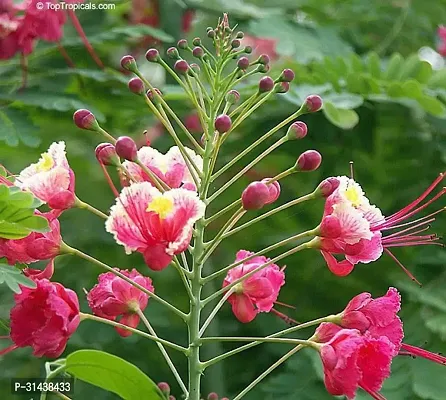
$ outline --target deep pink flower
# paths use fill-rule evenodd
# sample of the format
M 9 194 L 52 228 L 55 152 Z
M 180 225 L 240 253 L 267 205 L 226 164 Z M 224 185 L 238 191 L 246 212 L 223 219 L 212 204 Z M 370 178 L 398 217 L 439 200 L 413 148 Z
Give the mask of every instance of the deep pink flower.
M 176 188 L 183 187 L 187 189 L 191 189 L 196 190 L 194 182 L 186 163 L 177 146 L 171 147 L 166 154 L 162 154 L 157 150 L 149 146 L 144 146 L 138 150 L 138 158 L 142 163 L 171 188 Z M 134 163 L 126 160 L 123 165 L 138 182 L 151 182 L 150 178 L 141 167 Z M 202 158 L 190 149 L 186 148 L 187 153 L 201 171 L 203 163 Z
M 321 346 L 320 353 L 324 371 L 324 381 L 328 392 L 333 395 L 337 396 L 344 395 L 349 399 L 353 399 L 359 386 L 366 391 L 376 399 L 383 398 L 378 393 L 384 380 L 390 375 L 390 367 L 394 346 L 387 338 L 383 337 L 376 339 L 363 336 L 357 330 L 347 329 L 342 329 L 329 341 Z
M 60 231 L 60 224 L 53 212 L 44 214 L 37 211 L 36 213 L 46 218 L 49 223 L 50 231 L 44 233 L 32 232 L 25 238 L 16 240 L 8 239 L 0 239 L 0 258 L 5 257 L 9 264 L 13 265 L 17 263 L 23 263 L 27 264 L 43 260 L 51 259 L 58 255 L 60 251 L 61 238 Z
M 138 309 L 142 311 L 146 308 L 149 296 L 122 279 L 111 272 L 107 272 L 99 275 L 98 282 L 90 291 L 87 296 L 88 303 L 94 314 L 114 321 L 117 317 L 121 317 L 119 322 L 135 329 L 139 323 L 140 317 L 136 312 Z M 124 270 L 119 271 L 148 290 L 154 292 L 152 281 L 149 277 L 142 276 L 137 270 L 133 269 L 132 271 Z M 116 328 L 119 334 L 124 337 L 131 335 L 133 332 L 120 328 Z
M 191 238 L 194 223 L 204 215 L 205 205 L 198 197 L 195 192 L 184 189 L 172 189 L 162 194 L 160 191 L 147 182 L 133 184 L 123 189 L 111 211 L 106 223 L 106 230 L 113 234 L 117 243 L 125 246 L 127 252 L 137 251 L 143 254 L 146 263 L 152 270 L 161 270 L 168 266 L 173 256 L 182 252 L 188 247 Z
M 326 200 L 321 227 L 323 226 L 326 218 L 331 218 L 330 226 L 334 226 L 334 220 L 338 220 L 339 234 L 335 236 L 320 232 L 320 240 L 315 242 L 315 247 L 320 249 L 330 270 L 338 276 L 344 276 L 350 273 L 356 263 L 368 263 L 376 260 L 385 252 L 395 260 L 411 278 L 416 281 L 412 274 L 402 265 L 389 249 L 395 247 L 426 245 L 439 245 L 437 235 L 418 235 L 429 228 L 429 224 L 435 220 L 434 215 L 442 211 L 441 209 L 427 216 L 406 222 L 410 218 L 437 200 L 446 192 L 445 187 L 429 200 L 420 205 L 426 198 L 444 178 L 444 173 L 437 178 L 420 197 L 399 211 L 387 217 L 383 216 L 380 209 L 370 203 L 359 184 L 345 176 L 336 178 L 340 181 L 339 186 Z M 340 254 L 345 256 L 344 260 L 339 261 L 335 258 L 334 254 Z M 385 235 L 388 230 L 404 228 L 394 233 Z
M 22 293 L 15 295 L 15 304 L 10 313 L 11 325 L 10 336 L 17 347 L 32 346 L 33 354 L 38 357 L 44 356 L 54 358 L 59 357 L 65 349 L 67 341 L 77 328 L 80 322 L 79 311 L 79 305 L 77 295 L 71 290 L 64 287 L 58 283 L 51 282 L 46 279 L 35 279 L 37 287 L 33 289 L 21 286 Z
M 285 283 L 285 273 L 276 264 L 272 264 L 255 273 L 251 276 L 235 286 L 235 292 L 229 296 L 228 301 L 232 306 L 233 312 L 239 321 L 246 323 L 251 322 L 259 312 L 270 312 L 279 294 L 280 289 Z M 228 271 L 223 283 L 223 288 L 270 260 L 263 256 L 258 256 Z M 245 250 L 241 250 L 237 253 L 235 263 L 254 254 Z
M 61 210 L 73 207 L 75 200 L 74 188 L 75 184 L 75 177 L 73 172 L 68 163 L 65 152 L 65 142 L 60 142 L 52 144 L 47 152 L 42 154 L 40 160 L 36 163 L 31 165 L 23 170 L 16 179 L 15 184 L 22 189 L 31 191 L 36 197 L 45 202 L 52 208 Z
M 446 57 L 446 27 L 444 26 L 440 26 L 437 31 L 440 41 L 437 49 L 439 53 L 440 54 L 445 57 Z
M 184 124 L 187 129 L 192 133 L 202 133 L 203 130 L 201 124 L 199 117 L 197 113 L 192 113 L 187 115 L 184 119 Z
M 34 280 L 39 279 L 46 279 L 50 280 L 52 277 L 54 273 L 54 259 L 51 259 L 43 270 L 30 268 L 28 267 L 24 269 L 23 270 L 24 275 Z

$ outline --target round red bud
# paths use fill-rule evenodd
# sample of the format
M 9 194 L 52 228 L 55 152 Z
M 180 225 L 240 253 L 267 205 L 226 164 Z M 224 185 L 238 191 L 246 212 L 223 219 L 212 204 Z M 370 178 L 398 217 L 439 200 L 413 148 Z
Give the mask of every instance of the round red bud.
M 224 114 L 221 114 L 215 119 L 214 126 L 216 130 L 220 133 L 224 133 L 230 130 L 232 125 L 232 123 L 231 119 L 228 115 Z
M 169 398 L 169 400 L 176 400 L 176 398 L 172 395 L 170 395 Z
M 174 47 L 171 47 L 167 49 L 166 53 L 169 58 L 174 59 L 179 59 L 180 56 L 179 55 L 178 49 Z
M 249 59 L 246 57 L 242 57 L 238 60 L 237 65 L 237 67 L 242 70 L 246 70 L 249 67 L 250 63 Z
M 338 178 L 333 177 L 329 177 L 329 178 L 324 179 L 318 186 L 316 190 L 318 192 L 324 197 L 328 197 L 329 196 L 339 187 L 340 182 Z
M 293 70 L 289 69 L 284 69 L 282 72 L 280 79 L 283 81 L 287 82 L 291 82 L 294 80 L 295 76 L 295 74 Z
M 314 150 L 308 150 L 300 155 L 295 165 L 296 170 L 301 171 L 313 171 L 317 169 L 320 165 L 322 161 L 322 156 L 318 151 Z
M 266 183 L 272 178 L 266 178 L 261 181 L 261 182 L 267 184 L 268 189 L 270 194 L 269 199 L 266 203 L 266 204 L 270 204 L 276 201 L 280 195 L 281 189 L 280 185 L 278 181 L 274 181 L 270 183 Z
M 231 47 L 234 49 L 238 48 L 238 46 L 239 48 L 241 44 L 240 40 L 236 39 L 235 39 L 231 41 Z
M 198 46 L 193 48 L 192 53 L 194 57 L 199 58 L 203 57 L 204 53 L 204 51 L 200 46 L 199 48 Z
M 82 129 L 96 131 L 99 126 L 94 115 L 89 110 L 85 109 L 78 109 L 73 115 L 73 120 L 76 126 L 77 126 Z
M 319 236 L 333 239 L 338 237 L 340 236 L 342 231 L 341 224 L 339 220 L 336 216 L 330 215 L 326 215 L 322 220 L 321 224 L 319 228 Z
M 311 95 L 306 98 L 304 105 L 304 109 L 308 112 L 315 112 L 319 111 L 322 107 L 323 102 L 322 101 L 321 97 L 317 95 Z
M 262 93 L 268 92 L 272 90 L 274 87 L 274 81 L 271 77 L 267 76 L 264 76 L 259 82 L 259 92 Z
M 257 71 L 261 73 L 265 73 L 269 71 L 270 69 L 270 68 L 269 64 L 264 64 L 266 65 L 260 64 L 259 64 L 257 68 Z
M 119 158 L 116 153 L 116 150 L 114 145 L 110 143 L 101 143 L 96 147 L 95 151 L 95 155 L 97 159 L 100 163 L 104 165 L 109 166 L 113 165 L 116 166 L 120 165 L 120 161 Z
M 178 41 L 177 46 L 178 48 L 183 49 L 187 49 L 188 45 L 188 41 L 186 39 L 182 39 Z
M 238 31 L 240 32 L 237 32 L 236 37 L 238 39 L 242 39 L 244 37 L 244 33 L 242 31 Z
M 190 65 L 189 74 L 193 76 L 195 72 L 195 75 L 200 74 L 201 70 L 200 66 L 199 65 L 195 63 L 191 63 Z
M 157 88 L 154 88 L 153 91 L 151 89 L 147 90 L 146 94 L 148 98 L 152 101 L 156 100 L 156 95 L 162 96 L 162 92 Z
M 287 93 L 289 90 L 290 86 L 289 82 L 280 82 L 275 85 L 275 92 L 278 93 L 282 93 L 280 94 Z
M 201 44 L 201 39 L 199 37 L 195 37 L 197 38 L 194 38 L 192 43 L 193 43 L 194 46 L 200 46 Z
M 121 67 L 126 70 L 131 71 L 133 72 L 137 70 L 137 65 L 135 60 L 133 56 L 129 55 L 126 55 L 122 57 L 120 63 L 121 63 Z
M 247 46 L 244 48 L 244 52 L 247 54 L 251 54 L 253 50 L 251 46 Z
M 239 102 L 240 96 L 239 92 L 235 90 L 230 90 L 226 95 L 225 100 L 230 104 L 235 104 Z
M 287 132 L 287 136 L 288 140 L 302 139 L 303 138 L 307 135 L 308 130 L 307 126 L 304 122 L 300 121 L 297 121 L 290 125 L 290 126 Z
M 133 77 L 128 83 L 128 87 L 130 91 L 138 95 L 142 95 L 144 93 L 145 89 L 143 81 L 139 78 L 137 77 Z
M 174 68 L 177 73 L 183 75 L 187 74 L 187 73 L 189 69 L 189 65 L 186 60 L 181 59 L 177 61 L 176 61 L 174 65 Z
M 214 30 L 210 29 L 212 30 L 210 30 L 207 32 L 207 36 L 212 39 L 215 38 L 216 34 Z
M 145 55 L 146 59 L 150 62 L 158 62 L 160 57 L 159 55 L 159 51 L 156 49 L 152 48 L 147 51 Z
M 245 210 L 257 210 L 262 208 L 266 204 L 267 204 L 271 197 L 269 188 L 265 183 L 256 181 L 249 184 L 242 193 L 241 199 L 242 201 L 242 205 Z
M 134 140 L 127 136 L 122 136 L 117 139 L 115 146 L 116 152 L 118 156 L 126 160 L 131 161 L 137 161 L 137 146 Z
M 217 393 L 213 392 L 212 392 L 208 394 L 207 399 L 208 400 L 219 400 L 219 397 Z
M 269 64 L 270 60 L 270 58 L 267 54 L 263 54 L 261 55 L 260 55 L 257 61 L 257 63 L 265 65 Z
M 164 382 L 161 382 L 157 384 L 157 385 L 160 390 L 165 396 L 169 396 L 170 392 L 170 387 L 168 383 Z

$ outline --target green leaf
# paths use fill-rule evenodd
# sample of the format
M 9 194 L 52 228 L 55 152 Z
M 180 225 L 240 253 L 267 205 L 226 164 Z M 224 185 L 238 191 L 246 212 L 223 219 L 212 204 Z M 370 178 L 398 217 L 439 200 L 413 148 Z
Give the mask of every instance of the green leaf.
M 404 63 L 404 59 L 403 58 L 399 53 L 394 53 L 390 59 L 385 72 L 384 77 L 388 80 L 393 80 L 397 79 L 400 74 L 402 68 Z
M 372 77 L 376 78 L 380 78 L 381 76 L 381 62 L 380 58 L 378 54 L 374 52 L 373 52 L 368 55 L 367 59 L 368 63 L 367 66 L 369 72 Z
M 125 400 L 143 399 L 146 400 L 162 400 L 163 397 L 155 383 L 137 367 L 121 358 L 101 351 L 93 350 L 79 350 L 69 355 L 66 360 L 66 372 L 81 380 L 116 394 Z
M 421 83 L 424 84 L 428 83 L 431 77 L 433 72 L 432 67 L 430 63 L 426 61 L 421 61 L 420 69 L 418 71 L 416 75 L 414 78 Z
M 446 117 L 446 108 L 444 104 L 439 100 L 435 97 L 425 94 L 417 99 L 417 100 L 423 109 L 430 114 L 438 117 L 442 118 Z
M 400 71 L 399 72 L 398 79 L 401 80 L 405 80 L 412 77 L 416 76 L 418 72 L 421 67 L 422 63 L 418 55 L 419 54 L 412 54 L 405 60 Z
M 441 88 L 445 88 L 446 90 L 446 68 L 443 68 L 443 69 L 436 71 L 429 80 L 428 83 L 429 86 L 435 89 L 439 87 Z
M 351 110 L 338 108 L 333 104 L 329 100 L 324 103 L 323 111 L 328 120 L 335 125 L 343 129 L 351 129 L 356 126 L 359 121 L 359 116 L 355 111 Z
M 15 147 L 21 142 L 29 147 L 37 147 L 40 143 L 40 138 L 36 136 L 37 130 L 26 112 L 10 107 L 4 109 L 0 110 L 0 120 L 2 124 L 2 129 L 0 129 L 0 141 L 4 141 L 8 146 Z
M 21 288 L 20 290 L 19 284 L 27 287 L 34 288 L 36 287 L 36 283 L 22 274 L 20 270 L 16 269 L 14 266 L 10 266 L 6 264 L 0 264 L 0 284 L 5 283 L 10 289 L 16 293 L 21 293 Z
M 363 97 L 359 95 L 350 93 L 332 93 L 324 96 L 324 101 L 329 101 L 334 104 L 337 108 L 344 109 L 352 109 L 360 107 L 363 103 Z
M 402 89 L 404 93 L 405 96 L 411 98 L 418 98 L 423 96 L 422 88 L 421 84 L 417 81 L 413 79 L 407 81 L 402 84 Z
M 411 364 L 413 384 L 413 389 L 416 395 L 417 395 L 423 399 L 436 400 L 445 400 L 445 367 L 423 359 L 416 359 Z

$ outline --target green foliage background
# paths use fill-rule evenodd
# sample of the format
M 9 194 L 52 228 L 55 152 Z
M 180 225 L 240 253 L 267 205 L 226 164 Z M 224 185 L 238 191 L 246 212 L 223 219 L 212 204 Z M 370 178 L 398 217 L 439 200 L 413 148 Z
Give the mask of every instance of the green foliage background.
M 186 4 L 197 11 L 190 38 L 203 33 L 223 11 L 229 12 L 232 22 L 251 35 L 272 37 L 278 39 L 277 52 L 281 57 L 270 74 L 287 67 L 295 69 L 297 76 L 290 92 L 266 104 L 241 127 L 224 148 L 221 165 L 296 109 L 308 93 L 318 93 L 326 100 L 323 112 L 303 117 L 309 128 L 309 135 L 302 141 L 289 142 L 256 167 L 256 174 L 270 176 L 290 166 L 302 151 L 315 147 L 324 156 L 322 167 L 314 173 L 293 176 L 283 181 L 280 203 L 312 191 L 323 177 L 349 173 L 349 160 L 355 160 L 355 177 L 361 183 L 369 198 L 387 214 L 394 212 L 419 195 L 446 165 L 446 68 L 433 71 L 429 64 L 418 59 L 417 52 L 423 46 L 435 47 L 435 30 L 438 25 L 446 22 L 446 0 L 367 1 L 265 0 L 163 0 L 160 29 L 128 25 L 125 18 L 131 2 L 117 2 L 114 11 L 77 12 L 89 39 L 108 67 L 100 71 L 92 62 L 70 25 L 66 24 L 63 44 L 76 63 L 77 69 L 68 69 L 54 45 L 40 43 L 29 59 L 29 87 L 21 92 L 16 92 L 21 83 L 19 59 L 0 62 L 0 162 L 15 173 L 36 160 L 52 141 L 66 140 L 69 161 L 76 174 L 77 195 L 83 200 L 105 211 L 112 203 L 113 198 L 94 157 L 94 148 L 102 138 L 74 127 L 70 116 L 78 108 L 90 108 L 105 128 L 115 135 L 127 134 L 142 141 L 142 132 L 155 122 L 142 101 L 128 92 L 126 85 L 128 78 L 119 72 L 119 58 L 131 49 L 147 34 L 159 38 L 167 46 L 179 37 L 179 27 L 173 22 Z M 424 285 L 420 288 L 410 281 L 392 260 L 384 256 L 372 265 L 359 265 L 349 277 L 337 278 L 328 271 L 321 256 L 315 252 L 303 252 L 287 259 L 287 281 L 279 299 L 296 307 L 289 315 L 301 322 L 342 310 L 351 297 L 363 291 L 369 291 L 375 296 L 383 295 L 389 286 L 397 286 L 403 293 L 403 319 L 408 343 L 446 354 L 446 252 L 436 248 L 396 249 L 396 254 Z M 173 267 L 156 274 L 147 269 L 139 255 L 127 256 L 104 231 L 103 221 L 83 211 L 71 209 L 61 217 L 63 238 L 66 242 L 114 266 L 137 269 L 153 278 L 157 293 L 185 310 L 188 301 Z M 169 381 L 175 394 L 179 391 L 155 344 L 132 336 L 123 340 L 111 328 L 88 321 L 82 324 L 69 343 L 66 354 L 82 348 L 101 349 L 122 357 L 138 366 L 155 381 Z M 258 250 L 283 238 L 315 226 L 320 220 L 322 204 L 313 202 L 295 207 L 234 236 L 219 248 L 208 267 L 209 271 L 231 263 L 238 249 Z M 245 398 L 250 399 L 330 399 L 323 386 L 319 358 L 309 351 L 302 351 L 275 372 Z M 390 400 L 417 399 L 446 400 L 445 368 L 424 360 L 401 357 L 394 361 L 392 378 L 385 383 L 383 394 Z M 285 346 L 265 344 L 238 355 L 208 370 L 204 378 L 205 392 L 215 391 L 230 398 L 289 349 Z M 240 325 L 226 305 L 209 329 L 209 334 L 254 336 L 267 334 L 284 327 L 284 323 L 271 315 L 260 315 L 252 324 Z M 0 398 L 9 400 L 9 377 L 43 377 L 43 360 L 31 357 L 30 349 L 20 349 L 0 359 Z M 68 257 L 59 257 L 54 278 L 75 290 L 80 296 L 83 311 L 89 311 L 82 291 L 93 286 L 100 271 L 96 266 Z M 146 314 L 161 337 L 185 344 L 186 326 L 152 301 Z M 191 107 L 177 88 L 157 82 L 181 116 L 187 115 Z M 74 399 L 113 399 L 118 397 L 79 382 Z M 251 178 L 246 177 L 223 195 L 214 209 L 218 209 L 237 198 Z M 0 287 L 0 318 L 7 319 L 13 300 L 11 291 L 4 285 Z M 166 133 L 152 143 L 162 151 L 173 145 Z M 162 77 L 141 60 L 140 66 L 147 69 L 147 78 L 162 83 Z M 440 215 L 433 228 L 440 235 L 445 234 L 445 217 Z M 171 353 L 184 377 L 186 369 L 185 357 Z M 206 359 L 231 347 L 207 346 Z M 236 173 L 244 164 L 240 164 L 230 172 Z M 362 392 L 357 399 L 368 398 Z

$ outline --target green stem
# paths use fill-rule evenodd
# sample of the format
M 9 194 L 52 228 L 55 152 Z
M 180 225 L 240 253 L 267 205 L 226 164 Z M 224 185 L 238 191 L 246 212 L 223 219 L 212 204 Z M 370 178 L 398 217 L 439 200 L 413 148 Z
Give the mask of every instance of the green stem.
M 303 348 L 305 346 L 299 345 L 287 353 L 283 356 L 266 370 L 260 375 L 258 377 L 233 399 L 234 400 L 239 400 L 268 375 L 276 368 L 279 366 L 289 358 Z
M 241 177 L 255 165 L 259 162 L 265 157 L 272 152 L 277 148 L 288 140 L 286 136 L 284 136 L 271 146 L 263 152 L 238 173 L 234 176 L 227 182 L 209 198 L 209 202 L 212 202 L 216 198 Z M 213 181 L 212 177 L 210 181 Z
M 60 373 L 65 370 L 65 364 L 62 365 L 51 372 L 46 376 L 45 382 L 49 382 L 52 378 L 56 377 Z M 46 400 L 47 396 L 47 392 L 41 392 L 40 399 L 41 400 Z
M 154 293 L 145 288 L 123 274 L 116 269 L 111 267 L 89 255 L 84 253 L 77 249 L 73 248 L 62 242 L 60 248 L 61 254 L 69 254 L 77 256 L 95 264 L 121 278 L 133 286 L 137 288 L 146 294 L 150 297 L 162 304 L 185 321 L 189 320 L 188 319 L 188 315 L 179 310 L 175 307 Z
M 236 114 L 240 112 L 242 113 L 251 106 L 251 105 L 257 98 L 260 94 L 259 92 L 256 92 L 243 102 L 228 115 L 232 118 L 235 114 Z
M 216 342 L 214 341 L 223 342 L 251 342 L 276 343 L 295 344 L 299 344 L 312 347 L 316 345 L 313 341 L 289 338 L 252 337 L 209 337 L 200 339 L 203 342 Z
M 209 315 L 208 317 L 202 326 L 199 332 L 200 337 L 202 336 L 213 319 L 220 309 L 224 304 L 229 297 L 234 293 L 234 289 L 232 289 L 225 293 L 225 294 L 220 300 Z
M 99 210 L 87 203 L 82 201 L 77 197 L 75 199 L 74 207 L 81 209 L 84 209 L 100 217 L 100 218 L 107 219 L 108 217 L 108 215 Z
M 257 140 L 236 156 L 226 164 L 218 171 L 213 175 L 213 180 L 214 180 L 251 151 L 259 145 L 265 140 L 276 133 L 276 132 L 299 116 L 304 113 L 304 110 L 301 108 L 262 136 Z
M 227 206 L 218 212 L 214 214 L 210 217 L 206 219 L 206 225 L 210 224 L 212 222 L 217 219 L 221 216 L 225 214 L 227 212 L 231 210 L 237 206 L 241 204 L 241 199 L 237 199 L 232 203 Z
M 236 228 L 235 228 L 228 232 L 223 235 L 223 240 L 230 236 L 262 220 L 283 210 L 295 205 L 299 204 L 303 202 L 317 198 L 318 195 L 312 191 L 312 193 L 302 196 L 296 199 L 284 204 L 283 205 L 273 209 L 268 212 L 257 217 Z
M 202 279 L 204 284 L 210 281 L 225 273 L 231 269 L 248 261 L 257 256 L 263 255 L 268 252 L 276 249 L 280 247 L 302 238 L 315 235 L 317 231 L 317 227 L 316 229 L 306 231 L 290 237 L 267 247 L 259 251 L 254 253 L 251 255 L 228 266 Z
M 189 299 L 191 300 L 193 299 L 193 295 L 191 291 L 190 285 L 186 275 L 186 271 L 181 267 L 178 261 L 175 257 L 172 263 L 177 270 L 184 285 L 188 295 Z
M 114 327 L 118 327 L 129 331 L 138 335 L 156 342 L 165 345 L 185 354 L 187 355 L 188 349 L 153 335 L 151 335 L 139 330 L 120 323 L 115 321 L 110 320 L 90 314 L 79 313 L 81 320 L 90 320 L 103 323 Z
M 270 265 L 275 263 L 286 257 L 304 249 L 311 247 L 311 241 L 308 241 L 299 245 L 261 265 L 248 273 L 244 275 L 240 278 L 211 295 L 204 300 L 203 301 L 204 306 L 217 297 L 223 294 L 230 289 L 240 283 L 244 281 L 250 277 L 254 274 L 269 266 Z
M 267 338 L 278 338 L 285 335 L 292 333 L 305 328 L 320 324 L 324 322 L 334 322 L 337 316 L 335 315 L 329 315 L 331 316 L 324 317 L 301 324 L 275 333 L 266 337 Z M 209 360 L 204 363 L 204 369 L 210 366 L 234 355 L 263 343 L 262 341 L 256 341 L 242 346 L 220 355 L 214 358 Z M 210 338 L 204 338 L 202 340 L 207 340 Z
M 179 385 L 186 397 L 188 396 L 188 392 L 186 387 L 183 381 L 171 359 L 164 347 L 162 343 L 156 342 L 159 349 L 166 361 L 173 374 Z M 148 320 L 140 309 L 138 308 L 137 313 L 140 317 L 143 323 L 147 328 L 150 334 L 154 337 L 159 338 Z
M 117 140 L 110 134 L 101 127 L 98 127 L 98 132 L 105 136 L 112 144 L 116 144 L 116 142 Z
M 136 162 L 144 172 L 148 175 L 155 186 L 162 193 L 170 189 L 170 187 L 163 181 L 145 165 L 139 160 L 136 161 Z

